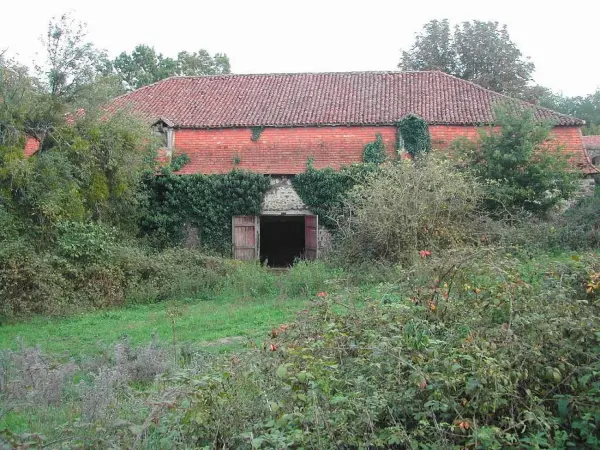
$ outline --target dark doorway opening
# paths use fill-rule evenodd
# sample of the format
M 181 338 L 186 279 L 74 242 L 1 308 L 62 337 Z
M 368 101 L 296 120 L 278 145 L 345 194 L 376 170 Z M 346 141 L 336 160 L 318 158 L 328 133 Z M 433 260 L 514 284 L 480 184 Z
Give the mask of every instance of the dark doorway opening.
M 296 259 L 302 257 L 305 249 L 305 225 L 304 216 L 260 216 L 260 256 L 261 262 L 266 264 L 271 267 L 288 267 L 292 265 Z

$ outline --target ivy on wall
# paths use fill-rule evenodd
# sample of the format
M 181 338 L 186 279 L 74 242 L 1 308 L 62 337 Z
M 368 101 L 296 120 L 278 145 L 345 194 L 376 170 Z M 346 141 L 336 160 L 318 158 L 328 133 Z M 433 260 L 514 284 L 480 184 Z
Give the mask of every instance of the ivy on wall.
M 379 167 L 376 163 L 368 163 L 356 164 L 336 170 L 332 168 L 316 169 L 309 160 L 306 172 L 295 175 L 292 179 L 292 184 L 299 196 L 309 209 L 319 216 L 320 222 L 330 229 L 335 228 L 334 218 L 340 213 L 346 193 L 368 174 L 377 171 Z
M 251 140 L 254 142 L 258 141 L 261 135 L 264 130 L 264 127 L 260 126 L 253 126 L 252 128 L 251 126 L 251 131 L 252 135 L 251 136 Z
M 397 125 L 398 135 L 397 133 L 398 149 L 401 150 L 401 145 L 405 148 L 407 152 L 414 157 L 419 154 L 429 152 L 431 148 L 431 138 L 427 122 L 420 117 L 414 114 L 409 114 L 402 119 Z
M 385 145 L 383 141 L 382 135 L 378 133 L 376 137 L 376 140 L 365 145 L 363 153 L 363 162 L 368 163 L 381 164 L 385 161 L 387 156 L 386 153 Z
M 147 194 L 146 213 L 142 220 L 142 233 L 154 246 L 161 248 L 177 245 L 185 240 L 185 224 L 198 227 L 199 238 L 202 246 L 222 254 L 228 254 L 231 250 L 231 218 L 237 215 L 259 215 L 262 201 L 271 184 L 269 178 L 263 175 L 235 169 L 226 174 L 202 175 L 204 174 L 175 175 L 170 168 L 164 168 L 159 175 L 152 172 L 144 175 L 143 181 Z

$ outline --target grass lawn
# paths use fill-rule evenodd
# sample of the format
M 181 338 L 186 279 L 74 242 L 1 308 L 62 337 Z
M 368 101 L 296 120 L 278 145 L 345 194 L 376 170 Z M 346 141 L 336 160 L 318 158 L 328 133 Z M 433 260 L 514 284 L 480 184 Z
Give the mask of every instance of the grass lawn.
M 18 346 L 17 338 L 21 338 L 26 346 L 40 346 L 45 352 L 64 354 L 72 357 L 89 356 L 100 353 L 125 335 L 129 336 L 133 345 L 149 342 L 153 333 L 157 333 L 160 340 L 172 342 L 174 333 L 177 342 L 216 343 L 209 347 L 217 350 L 243 345 L 246 339 L 260 339 L 273 327 L 292 319 L 297 311 L 304 308 L 308 302 L 306 298 L 285 298 L 271 296 L 246 299 L 219 297 L 209 300 L 193 300 L 162 302 L 157 304 L 133 306 L 119 309 L 94 312 L 63 318 L 37 318 L 24 322 L 0 326 L 0 349 L 14 348 Z M 219 343 L 219 339 L 231 337 L 238 338 L 229 343 Z

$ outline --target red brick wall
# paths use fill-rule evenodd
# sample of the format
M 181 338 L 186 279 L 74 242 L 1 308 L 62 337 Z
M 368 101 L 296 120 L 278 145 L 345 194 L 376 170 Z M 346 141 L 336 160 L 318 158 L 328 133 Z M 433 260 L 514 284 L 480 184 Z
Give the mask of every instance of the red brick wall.
M 40 147 L 40 141 L 33 137 L 27 135 L 24 152 L 26 157 L 28 157 L 32 155 L 38 151 Z
M 250 128 L 241 128 L 198 130 L 175 130 L 175 144 L 176 152 L 186 152 L 192 160 L 182 169 L 181 173 L 222 173 L 230 171 L 234 166 L 234 159 L 239 158 L 240 162 L 237 167 L 261 173 L 276 174 L 293 174 L 305 171 L 307 159 L 312 157 L 316 168 L 329 167 L 337 168 L 362 160 L 362 153 L 365 145 L 375 140 L 377 134 L 381 133 L 389 155 L 395 155 L 396 137 L 396 128 L 392 126 L 368 126 L 364 127 L 314 127 L 292 128 L 265 128 L 256 142 L 251 140 L 252 132 Z M 576 127 L 558 127 L 553 132 L 557 142 L 563 146 L 565 152 L 574 154 L 573 162 L 582 167 L 586 165 L 580 129 Z M 433 149 L 444 149 L 454 139 L 461 135 L 471 139 L 477 137 L 477 129 L 472 126 L 446 126 L 436 125 L 430 127 Z
M 198 130 L 176 130 L 174 146 L 177 152 L 186 152 L 192 160 L 182 169 L 181 173 L 221 173 L 230 171 L 233 167 L 234 158 L 239 158 L 240 162 L 237 167 L 261 173 L 278 174 L 293 174 L 305 171 L 308 158 L 314 158 L 314 166 L 318 168 L 329 167 L 336 167 L 362 161 L 362 153 L 365 145 L 375 140 L 377 133 L 381 133 L 388 152 L 393 155 L 395 144 L 395 127 L 310 127 L 305 128 L 265 128 L 257 141 L 251 141 L 252 133 L 250 128 Z
M 551 132 L 551 142 L 548 143 L 549 148 L 554 149 L 560 147 L 562 153 L 569 156 L 570 162 L 581 170 L 586 173 L 596 172 L 588 158 L 584 149 L 581 131 L 579 127 L 571 126 L 573 127 L 555 127 Z M 459 136 L 463 136 L 469 139 L 475 139 L 478 135 L 478 131 L 475 127 L 457 126 L 430 126 L 430 131 L 432 138 L 432 147 L 438 149 L 446 148 L 451 141 Z

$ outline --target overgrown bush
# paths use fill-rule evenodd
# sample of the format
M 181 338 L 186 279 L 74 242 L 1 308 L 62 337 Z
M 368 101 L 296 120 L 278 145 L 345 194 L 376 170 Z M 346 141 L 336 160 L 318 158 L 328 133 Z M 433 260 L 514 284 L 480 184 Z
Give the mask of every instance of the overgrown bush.
M 104 242 L 95 240 L 103 234 L 89 236 L 88 232 L 97 228 L 77 224 L 78 231 L 83 226 L 84 233 L 68 233 L 59 237 L 59 250 L 38 252 L 23 242 L 17 241 L 0 248 L 0 295 L 3 299 L 0 312 L 3 316 L 12 317 L 34 314 L 56 315 L 81 310 L 119 306 L 129 303 L 152 303 L 169 299 L 187 297 L 200 297 L 218 293 L 224 287 L 227 274 L 234 272 L 234 262 L 207 255 L 199 250 L 177 249 L 155 252 L 136 246 L 134 242 Z
M 600 377 L 600 311 L 596 300 L 591 300 L 582 283 L 600 264 L 595 254 L 557 262 L 547 258 L 529 262 L 493 253 L 478 255 L 471 253 L 449 254 L 398 274 L 398 283 L 386 283 L 364 308 L 339 308 L 344 299 L 323 300 L 281 332 L 268 348 L 225 361 L 210 370 L 191 371 L 173 376 L 167 384 L 178 387 L 177 407 L 161 415 L 155 428 L 147 434 L 149 443 L 169 433 L 179 446 L 208 446 L 212 448 L 465 448 L 595 448 L 599 445 Z
M 575 191 L 577 174 L 571 169 L 560 148 L 552 143 L 550 139 L 551 123 L 536 120 L 531 110 L 514 111 L 504 105 L 498 105 L 495 110 L 497 128 L 482 129 L 478 141 L 460 139 L 452 144 L 452 153 L 459 155 L 465 165 L 481 182 L 485 189 L 483 205 L 489 212 L 497 217 L 503 217 L 524 211 L 543 216 L 562 200 L 569 199 Z
M 61 363 L 46 355 L 38 348 L 26 348 L 21 344 L 19 351 L 4 351 L 0 359 L 4 360 L 1 368 L 0 379 L 0 396 L 5 401 L 16 402 L 27 405 L 38 406 L 58 405 L 62 402 L 67 388 L 72 385 L 71 382 L 76 369 L 75 365 L 71 362 Z
M 407 263 L 419 255 L 419 251 L 432 251 L 461 245 L 475 237 L 477 221 L 476 209 L 481 193 L 480 185 L 470 175 L 456 171 L 450 162 L 432 157 L 425 157 L 412 161 L 405 161 L 382 166 L 380 171 L 369 175 L 349 192 L 344 203 L 344 214 L 340 218 L 341 226 L 338 234 L 337 259 L 345 264 L 376 260 Z
M 224 294 L 234 297 L 239 297 L 247 299 L 251 299 L 262 296 L 274 295 L 278 293 L 277 276 L 266 267 L 257 262 L 249 262 L 235 261 L 233 269 L 227 276 L 224 282 Z

